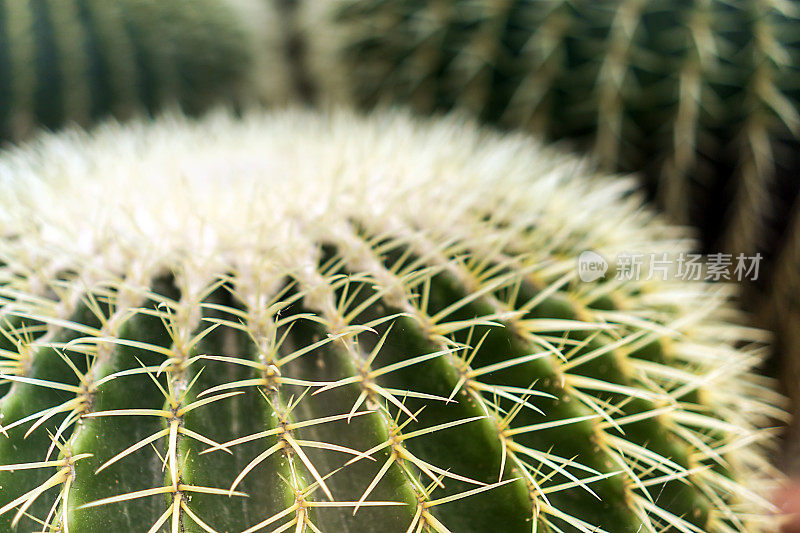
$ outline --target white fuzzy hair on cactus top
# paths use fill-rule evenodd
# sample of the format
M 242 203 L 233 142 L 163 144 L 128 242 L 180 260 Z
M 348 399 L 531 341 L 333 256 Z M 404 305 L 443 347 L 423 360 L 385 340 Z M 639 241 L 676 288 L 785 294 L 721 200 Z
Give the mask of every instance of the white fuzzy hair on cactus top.
M 342 219 L 364 217 L 392 225 L 402 219 L 435 234 L 458 236 L 469 235 L 476 210 L 513 223 L 504 233 L 510 245 L 524 250 L 535 236 L 523 229 L 534 225 L 544 233 L 560 236 L 555 249 L 572 250 L 584 243 L 610 253 L 646 242 L 652 251 L 686 245 L 684 232 L 655 221 L 651 211 L 643 210 L 632 180 L 595 175 L 588 161 L 541 145 L 523 135 L 503 135 L 479 129 L 467 120 L 453 117 L 437 122 L 419 122 L 402 113 L 385 113 L 365 120 L 342 111 L 322 117 L 303 111 L 250 114 L 240 121 L 221 111 L 197 123 L 170 114 L 151 124 L 105 124 L 88 134 L 77 131 L 45 136 L 29 144 L 25 150 L 8 153 L 0 165 L 0 179 L 4 189 L 2 224 L 11 231 L 20 224 L 35 224 L 37 238 L 52 245 L 92 254 L 112 243 L 147 246 L 160 253 L 188 250 L 214 253 L 268 242 L 283 250 L 295 248 L 297 233 L 328 231 Z

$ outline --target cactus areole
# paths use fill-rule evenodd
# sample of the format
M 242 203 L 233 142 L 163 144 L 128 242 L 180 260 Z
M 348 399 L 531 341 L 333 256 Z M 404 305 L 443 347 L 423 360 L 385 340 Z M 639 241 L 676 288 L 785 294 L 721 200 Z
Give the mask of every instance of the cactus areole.
M 587 283 L 578 278 L 575 258 L 588 248 L 610 258 L 622 250 L 675 253 L 690 249 L 684 235 L 643 208 L 630 182 L 597 175 L 588 163 L 520 136 L 503 136 L 454 118 L 422 123 L 391 112 L 372 117 L 287 111 L 234 118 L 222 112 L 195 122 L 180 117 L 45 136 L 4 156 L 0 166 L 0 530 L 62 532 L 520 532 L 758 532 L 775 525 L 764 497 L 764 423 L 779 410 L 768 384 L 751 372 L 763 349 L 761 333 L 739 326 L 725 287 L 698 282 L 606 277 Z

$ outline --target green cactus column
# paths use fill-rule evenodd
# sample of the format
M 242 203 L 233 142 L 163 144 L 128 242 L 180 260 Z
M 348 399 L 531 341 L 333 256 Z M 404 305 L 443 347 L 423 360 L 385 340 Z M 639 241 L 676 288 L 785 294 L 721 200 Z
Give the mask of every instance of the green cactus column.
M 244 96 L 250 88 L 255 47 L 236 9 L 221 0 L 177 0 L 163 1 L 141 0 L 3 0 L 0 4 L 0 140 L 17 140 L 26 137 L 36 125 L 54 129 L 68 123 L 88 124 L 91 120 L 111 114 L 126 119 L 136 112 L 154 111 L 169 104 L 178 105 L 188 112 L 197 112 L 214 102 L 235 100 Z
M 775 250 L 767 241 L 776 238 L 770 199 L 778 202 L 797 195 L 796 179 L 779 187 L 776 182 L 785 174 L 795 178 L 800 164 L 796 155 L 800 133 L 799 60 L 800 10 L 797 3 L 774 0 L 701 0 L 696 2 L 639 0 L 473 1 L 451 0 L 413 1 L 332 2 L 326 10 L 314 2 L 299 2 L 308 68 L 321 93 L 364 104 L 406 103 L 422 113 L 460 109 L 502 127 L 523 128 L 591 150 L 606 169 L 642 172 L 650 192 L 676 221 L 700 226 L 705 241 L 735 251 Z
M 598 175 L 590 164 L 522 137 L 503 136 L 455 119 L 419 123 L 404 115 L 380 114 L 370 118 L 291 111 L 234 118 L 215 114 L 198 123 L 176 116 L 122 126 L 109 124 L 91 133 L 48 136 L 0 161 L 0 185 L 12 193 L 0 199 L 0 391 L 0 529 L 5 531 L 248 532 L 379 532 L 717 533 L 769 531 L 777 521 L 766 498 L 773 479 L 763 452 L 772 443 L 767 421 L 783 414 L 770 382 L 753 373 L 764 348 L 762 333 L 739 325 L 725 286 L 678 280 L 604 278 L 582 283 L 575 268 L 578 255 L 589 248 L 612 258 L 621 251 L 679 254 L 691 245 L 682 234 L 642 207 L 629 182 Z

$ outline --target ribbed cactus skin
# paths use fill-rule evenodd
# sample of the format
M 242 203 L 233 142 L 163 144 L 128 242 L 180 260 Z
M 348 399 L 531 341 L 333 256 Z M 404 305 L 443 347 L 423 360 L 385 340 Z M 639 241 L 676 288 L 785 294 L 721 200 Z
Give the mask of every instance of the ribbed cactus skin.
M 677 222 L 699 225 L 707 242 L 734 251 L 773 251 L 797 191 L 796 176 L 800 168 L 800 3 L 775 0 L 565 0 L 543 1 L 518 0 L 346 1 L 326 3 L 327 11 L 314 2 L 298 2 L 299 33 L 308 41 L 308 65 L 322 97 L 330 92 L 370 107 L 377 103 L 407 103 L 422 113 L 462 109 L 502 127 L 523 128 L 590 149 L 606 169 L 642 172 L 649 189 Z
M 0 182 L 7 193 L 0 201 L 0 361 L 4 382 L 0 404 L 0 527 L 3 531 L 136 532 L 186 531 L 507 532 L 759 532 L 776 526 L 764 494 L 770 431 L 759 429 L 781 410 L 768 382 L 751 372 L 763 349 L 761 332 L 738 326 L 727 287 L 699 282 L 606 279 L 584 284 L 576 276 L 575 257 L 588 247 L 611 257 L 622 250 L 679 253 L 691 245 L 682 234 L 643 208 L 630 183 L 598 175 L 589 164 L 521 137 L 498 135 L 453 118 L 421 124 L 403 115 L 354 116 L 285 112 L 246 115 L 241 121 L 219 114 L 197 123 L 177 117 L 50 136 L 6 155 L 0 165 Z
M 253 59 L 253 44 L 235 9 L 222 0 L 3 0 L 0 4 L 0 140 L 18 140 L 30 134 L 36 125 L 53 129 L 72 122 L 84 125 L 99 117 L 111 114 L 126 119 L 136 112 L 157 110 L 169 104 L 180 105 L 186 112 L 197 112 L 225 96 L 231 99 L 246 89 Z

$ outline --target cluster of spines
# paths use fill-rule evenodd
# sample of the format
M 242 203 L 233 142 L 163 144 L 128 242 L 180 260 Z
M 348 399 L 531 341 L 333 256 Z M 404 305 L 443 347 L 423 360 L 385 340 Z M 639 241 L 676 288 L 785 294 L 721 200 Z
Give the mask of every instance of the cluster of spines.
M 137 112 L 153 112 L 168 105 L 178 105 L 188 112 L 197 112 L 226 97 L 234 100 L 246 97 L 254 59 L 254 45 L 234 8 L 219 0 L 156 2 L 133 0 L 114 2 L 91 0 L 4 0 L 0 7 L 0 140 L 19 140 L 30 134 L 36 125 L 53 129 L 69 123 L 88 125 L 92 120 L 109 115 L 127 119 Z
M 475 508 L 489 524 L 507 518 L 508 530 L 527 529 L 524 514 L 544 531 L 616 531 L 631 527 L 658 533 L 671 527 L 683 532 L 759 530 L 758 517 L 738 514 L 736 499 L 752 502 L 759 497 L 732 479 L 754 466 L 730 463 L 730 456 L 759 461 L 738 449 L 761 437 L 749 427 L 748 417 L 714 401 L 714 384 L 742 371 L 737 365 L 706 369 L 706 359 L 724 358 L 725 348 L 680 344 L 674 332 L 692 326 L 708 309 L 664 323 L 607 304 L 584 307 L 566 266 L 505 253 L 506 241 L 484 239 L 493 224 L 477 225 L 478 234 L 445 243 L 410 228 L 386 227 L 367 232 L 345 225 L 319 236 L 329 252 L 322 260 L 312 239 L 303 263 L 277 267 L 254 254 L 219 272 L 187 264 L 173 272 L 174 281 L 147 288 L 157 273 L 152 266 L 134 264 L 129 274 L 113 282 L 100 267 L 66 281 L 40 265 L 25 273 L 10 255 L 4 268 L 4 375 L 13 388 L 3 401 L 3 456 L 25 458 L 1 467 L 5 489 L 1 514 L 8 524 L 33 519 L 43 531 L 101 527 L 109 518 L 91 514 L 105 507 L 165 496 L 168 502 L 124 513 L 139 520 L 153 514 L 151 531 L 213 530 L 228 527 L 225 497 L 249 498 L 239 517 L 252 519 L 245 530 L 325 530 L 314 516 L 336 508 L 363 516 L 369 506 L 397 508 L 394 519 L 409 521 L 408 531 L 449 531 L 462 515 L 476 524 Z M 257 429 L 219 437 L 217 426 L 227 423 L 221 406 L 240 401 L 232 411 L 261 403 L 239 422 Z M 136 471 L 167 472 L 155 486 L 142 488 L 113 471 L 134 462 Z M 474 446 L 494 464 L 469 472 L 453 468 Z M 399 497 L 379 490 L 383 478 L 402 481 Z M 138 419 L 134 442 L 115 418 Z M 48 377 L 48 364 L 70 369 L 71 379 Z M 346 440 L 367 434 L 378 444 L 356 448 Z M 601 301 L 621 288 L 601 286 L 591 301 Z M 108 479 L 114 479 L 129 491 L 108 496 Z M 356 463 L 378 467 L 354 480 Z M 254 456 L 243 464 L 239 447 L 247 445 Z M 755 399 L 752 413 L 772 414 Z M 40 399 L 20 407 L 19 397 Z M 21 469 L 37 473 L 21 479 Z M 469 497 L 467 508 L 455 503 Z

